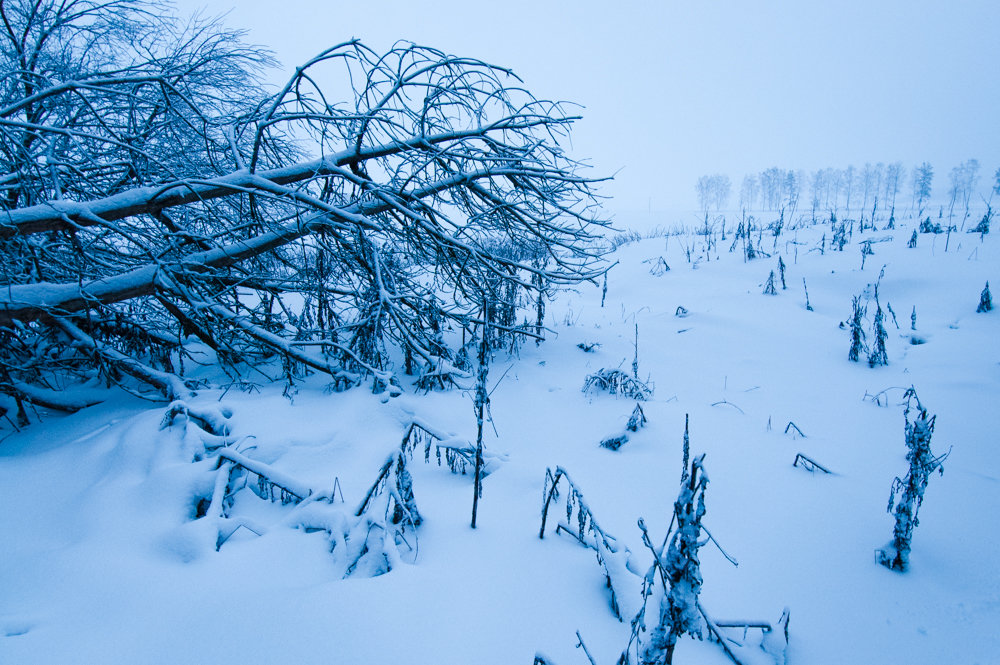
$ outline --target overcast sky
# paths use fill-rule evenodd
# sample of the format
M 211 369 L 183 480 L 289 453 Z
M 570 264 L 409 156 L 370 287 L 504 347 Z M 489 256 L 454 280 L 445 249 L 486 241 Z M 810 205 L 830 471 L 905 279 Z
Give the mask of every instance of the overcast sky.
M 591 162 L 595 175 L 618 174 L 602 191 L 613 198 L 607 207 L 620 211 L 695 207 L 695 182 L 700 174 L 728 173 L 737 191 L 743 174 L 773 166 L 807 170 L 901 160 L 908 168 L 926 159 L 936 167 L 935 195 L 944 195 L 949 169 L 970 157 L 981 161 L 984 187 L 1000 164 L 1000 0 L 838 0 L 834 2 L 718 0 L 675 2 L 505 0 L 501 2 L 360 0 L 179 0 L 182 12 L 202 7 L 212 15 L 228 12 L 227 25 L 250 30 L 249 40 L 270 47 L 288 70 L 326 47 L 355 36 L 380 51 L 400 38 L 512 68 L 538 97 L 573 101 L 585 106 L 573 136 L 573 155 Z

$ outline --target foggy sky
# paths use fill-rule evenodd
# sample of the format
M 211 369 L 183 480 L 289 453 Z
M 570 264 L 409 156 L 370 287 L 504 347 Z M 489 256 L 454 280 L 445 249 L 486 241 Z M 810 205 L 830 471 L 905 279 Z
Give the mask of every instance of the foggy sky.
M 228 26 L 249 29 L 249 41 L 271 47 L 288 71 L 326 47 L 355 36 L 379 51 L 403 39 L 512 68 L 537 97 L 579 102 L 583 118 L 573 130 L 572 156 L 589 160 L 595 176 L 617 174 L 602 190 L 611 210 L 694 208 L 697 176 L 719 172 L 729 174 L 736 192 L 743 174 L 772 166 L 805 170 L 901 160 L 908 168 L 926 159 L 936 167 L 935 198 L 944 195 L 949 169 L 968 158 L 980 159 L 984 189 L 1000 163 L 1000 1 L 840 0 L 833 2 L 710 0 L 699 2 L 555 2 L 516 0 L 497 2 L 343 0 L 180 0 L 179 8 L 186 13 L 202 6 L 212 16 L 226 12 Z

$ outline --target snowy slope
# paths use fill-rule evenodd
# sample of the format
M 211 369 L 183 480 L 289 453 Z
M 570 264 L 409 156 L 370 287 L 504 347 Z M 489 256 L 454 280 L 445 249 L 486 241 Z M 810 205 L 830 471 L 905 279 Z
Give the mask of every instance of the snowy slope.
M 924 236 L 907 249 L 912 227 L 854 234 L 843 252 L 830 251 L 830 224 L 785 229 L 778 239 L 762 235 L 762 248 L 773 256 L 745 262 L 728 223 L 727 237 L 706 253 L 703 236 L 687 232 L 628 244 L 615 252 L 605 306 L 593 284 L 562 294 L 548 306 L 549 340 L 494 359 L 488 451 L 507 455 L 485 480 L 477 530 L 469 529 L 472 479 L 424 462 L 422 448 L 409 466 L 422 522 L 402 563 L 383 576 L 342 578 L 326 534 L 297 528 L 297 516 L 319 508 L 264 502 L 246 490 L 238 493 L 232 511 L 262 535 L 240 528 L 217 552 L 215 526 L 195 517 L 198 497 L 211 496 L 217 461 L 183 417 L 161 430 L 165 407 L 124 398 L 65 417 L 49 415 L 18 434 L 4 421 L 0 449 L 0 663 L 240 663 L 244 662 L 529 663 L 537 651 L 558 664 L 586 663 L 576 630 L 598 663 L 614 663 L 631 631 L 613 616 L 602 570 L 592 551 L 550 529 L 538 539 L 545 469 L 562 466 L 570 473 L 602 527 L 631 551 L 631 568 L 644 573 L 651 560 L 635 523 L 642 516 L 656 541 L 664 536 L 677 492 L 685 414 L 689 413 L 692 453 L 704 453 L 709 479 L 705 525 L 740 566 L 734 568 L 711 544 L 702 549 L 703 604 L 714 618 L 776 621 L 786 605 L 791 611 L 788 663 L 1000 663 L 1000 574 L 992 562 L 1000 546 L 1000 458 L 991 419 L 1000 390 L 1000 313 L 974 313 L 985 281 L 1000 285 L 1000 257 L 994 237 L 963 234 Z M 226 444 L 318 494 L 341 488 L 329 510 L 351 514 L 414 417 L 461 441 L 475 441 L 475 422 L 470 393 L 407 394 L 384 403 L 363 389 L 330 395 L 307 381 L 290 402 L 277 386 L 252 394 L 204 391 L 192 405 L 232 411 Z M 892 479 L 906 474 L 902 395 L 912 385 L 937 422 L 932 448 L 940 454 L 952 448 L 943 476 L 932 476 L 914 540 L 910 571 L 901 575 L 874 564 L 874 554 L 892 535 L 892 518 L 885 511 Z M 838 326 L 850 316 L 852 295 L 868 296 L 884 265 L 877 293 L 896 312 L 899 328 L 888 317 L 888 367 L 847 362 L 848 332 Z M 603 367 L 631 371 L 637 324 L 639 375 L 656 386 L 644 409 L 649 423 L 616 452 L 599 448 L 599 441 L 622 430 L 635 402 L 581 391 L 585 376 Z M 729 663 L 718 645 L 683 638 L 675 663 Z M 787 265 L 787 291 L 761 293 L 780 255 Z M 800 451 L 834 472 L 828 475 L 791 466 Z M 758 644 L 748 633 L 746 662 L 774 663 Z M 660 276 L 649 273 L 659 256 L 672 268 Z M 861 271 L 860 240 L 875 241 Z M 576 347 L 580 342 L 601 344 L 590 354 Z M 806 436 L 784 431 L 792 421 Z M 805 309 L 804 277 L 813 311 Z

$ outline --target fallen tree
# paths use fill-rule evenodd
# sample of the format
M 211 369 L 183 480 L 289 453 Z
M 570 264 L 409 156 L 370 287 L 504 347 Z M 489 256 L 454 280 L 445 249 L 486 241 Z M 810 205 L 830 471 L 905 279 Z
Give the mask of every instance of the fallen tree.
M 0 386 L 20 402 L 81 386 L 120 386 L 174 400 L 194 387 L 183 375 L 190 339 L 204 344 L 232 377 L 274 365 L 270 378 L 294 379 L 309 371 L 328 374 L 337 390 L 373 377 L 376 389 L 384 389 L 400 370 L 418 375 L 452 359 L 467 337 L 487 333 L 494 348 L 544 331 L 543 321 L 518 322 L 519 309 L 536 311 L 551 288 L 596 278 L 604 267 L 592 241 L 604 230 L 590 180 L 560 147 L 575 119 L 559 104 L 534 98 L 507 69 L 403 42 L 381 55 L 355 41 L 338 44 L 298 68 L 283 89 L 268 98 L 255 83 L 258 70 L 270 60 L 213 21 L 159 19 L 163 7 L 139 0 L 57 2 L 41 0 L 5 4 L 0 99 L 0 371 Z M 69 408 L 91 400 L 46 400 Z

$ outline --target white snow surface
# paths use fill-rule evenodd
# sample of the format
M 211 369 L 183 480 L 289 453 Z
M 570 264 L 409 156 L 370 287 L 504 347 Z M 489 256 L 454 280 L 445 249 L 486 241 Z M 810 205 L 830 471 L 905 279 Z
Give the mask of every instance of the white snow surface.
M 405 561 L 383 576 L 339 578 L 325 533 L 294 528 L 296 506 L 265 502 L 248 491 L 237 492 L 233 511 L 262 534 L 239 528 L 216 552 L 214 521 L 194 518 L 197 499 L 213 495 L 215 460 L 185 418 L 159 430 L 166 407 L 124 397 L 66 416 L 32 411 L 33 424 L 19 433 L 0 420 L 0 663 L 287 663 L 530 664 L 537 651 L 558 665 L 587 664 L 574 632 L 579 631 L 598 664 L 613 664 L 629 639 L 629 625 L 615 620 L 595 553 L 550 527 L 538 538 L 545 468 L 565 467 L 601 525 L 631 552 L 630 566 L 642 574 L 651 561 L 636 524 L 642 516 L 655 541 L 663 538 L 677 494 L 685 413 L 690 415 L 691 455 L 703 453 L 709 479 L 704 524 L 740 565 L 734 568 L 711 544 L 702 548 L 702 603 L 712 618 L 775 621 L 790 607 L 788 663 L 1000 663 L 1000 449 L 993 420 L 1000 389 L 1000 312 L 974 313 L 985 281 L 1000 287 L 1000 256 L 996 237 L 953 233 L 947 254 L 944 236 L 921 235 L 916 249 L 905 247 L 913 226 L 854 236 L 843 253 L 829 251 L 830 225 L 804 226 L 762 243 L 772 257 L 746 262 L 731 245 L 733 222 L 707 259 L 702 236 L 685 233 L 635 242 L 617 250 L 603 309 L 600 289 L 586 284 L 548 304 L 549 339 L 523 345 L 518 356 L 496 355 L 490 373 L 492 426 L 485 427 L 487 450 L 507 456 L 485 481 L 476 530 L 470 528 L 472 479 L 424 462 L 421 447 L 409 467 L 422 522 Z M 328 496 L 337 479 L 350 515 L 414 418 L 457 440 L 476 441 L 471 393 L 406 394 L 384 402 L 364 388 L 327 395 L 319 378 L 302 383 L 291 401 L 275 385 L 253 393 L 203 390 L 189 405 L 231 409 L 229 442 L 240 454 L 277 470 L 290 482 Z M 911 384 L 937 422 L 931 446 L 938 455 L 952 449 L 941 476 L 931 477 L 915 534 L 909 572 L 900 575 L 876 564 L 874 551 L 891 540 L 893 520 L 885 511 L 892 479 L 906 473 L 902 395 Z M 586 375 L 602 368 L 630 369 L 637 323 L 640 378 L 656 385 L 652 400 L 642 405 L 649 422 L 615 453 L 598 446 L 604 434 L 623 429 L 635 402 L 580 392 Z M 887 314 L 889 366 L 873 368 L 847 360 L 851 297 L 871 290 L 884 265 L 878 298 L 896 312 L 899 330 Z M 728 663 L 719 645 L 684 637 L 674 663 Z M 761 294 L 780 253 L 787 265 L 787 290 Z M 800 451 L 834 472 L 828 475 L 791 466 Z M 859 241 L 889 235 L 892 241 L 875 243 L 862 271 Z M 746 664 L 775 662 L 756 639 Z M 654 277 L 645 261 L 663 256 L 672 270 Z M 576 348 L 582 342 L 601 344 L 592 354 Z M 791 420 L 806 436 L 783 433 Z M 814 311 L 805 310 L 804 277 Z M 910 331 L 911 308 L 916 307 L 917 331 Z

